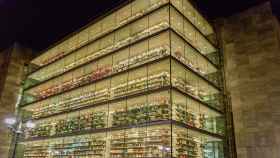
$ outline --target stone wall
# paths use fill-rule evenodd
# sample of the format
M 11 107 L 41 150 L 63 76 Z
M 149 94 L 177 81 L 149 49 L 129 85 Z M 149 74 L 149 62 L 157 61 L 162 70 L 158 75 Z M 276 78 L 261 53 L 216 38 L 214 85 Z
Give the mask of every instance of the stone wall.
M 254 7 L 248 10 L 224 19 L 218 20 L 217 24 L 224 56 L 226 86 L 232 101 L 232 108 L 237 155 L 238 158 L 280 158 L 280 47 L 279 32 L 280 28 L 277 20 L 272 13 L 270 3 L 267 3 Z
M 0 53 L 0 74 L 1 72 L 0 79 L 0 104 L 1 108 L 0 113 L 0 143 L 1 141 L 0 150 L 0 158 L 8 158 L 9 148 L 10 146 L 11 134 L 3 122 L 4 119 L 8 117 L 14 116 L 15 111 L 15 107 L 18 97 L 21 84 L 24 74 L 24 64 L 29 62 L 32 55 L 32 51 L 28 49 L 22 47 L 16 44 L 10 48 L 5 50 Z

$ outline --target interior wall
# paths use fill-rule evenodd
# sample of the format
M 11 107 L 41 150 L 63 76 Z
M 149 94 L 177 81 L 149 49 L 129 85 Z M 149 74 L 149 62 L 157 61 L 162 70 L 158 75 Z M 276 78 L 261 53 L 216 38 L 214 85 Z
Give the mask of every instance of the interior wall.
M 270 2 L 251 8 L 243 12 L 224 19 L 218 19 L 217 24 L 224 55 L 225 65 L 225 72 L 226 86 L 232 101 L 232 107 L 237 156 L 239 158 L 279 158 L 280 152 L 280 76 L 280 62 L 279 31 L 280 29 L 278 21 L 272 13 Z

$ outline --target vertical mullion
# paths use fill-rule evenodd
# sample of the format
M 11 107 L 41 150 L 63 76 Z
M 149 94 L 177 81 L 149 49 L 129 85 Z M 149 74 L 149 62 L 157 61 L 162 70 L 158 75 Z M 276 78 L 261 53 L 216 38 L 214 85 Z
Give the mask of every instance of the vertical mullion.
M 125 112 L 127 113 L 128 111 L 128 104 L 127 106 L 128 100 L 127 94 L 128 90 L 128 85 L 130 73 L 130 71 L 127 72 L 126 81 L 126 90 L 125 105 Z M 127 129 L 122 129 L 124 135 L 123 138 L 123 142 L 125 145 L 126 141 L 126 137 Z M 128 59 L 129 59 L 131 55 L 131 41 L 129 44 L 128 52 L 129 50 L 128 55 Z M 132 17 L 133 9 L 132 11 L 133 3 L 134 0 L 131 0 L 131 5 L 130 10 L 131 14 L 130 14 Z M 133 35 L 132 34 L 132 25 L 128 26 L 130 27 L 129 30 L 129 36 Z M 124 158 L 126 157 L 124 150 L 122 152 Z M 128 65 L 127 69 L 129 69 L 129 65 L 130 61 L 128 60 Z M 125 116 L 125 120 L 127 119 L 127 115 Z
M 146 124 L 147 122 L 146 126 L 144 134 L 145 133 L 146 140 L 144 137 L 144 141 L 143 143 L 145 147 L 146 147 L 148 143 L 145 141 L 148 140 L 148 124 L 150 121 L 150 120 L 148 121 L 147 119 Z M 146 84 L 147 92 L 149 89 L 149 66 L 146 66 L 146 75 L 147 79 Z M 145 95 L 146 101 L 145 106 L 144 104 L 144 108 L 148 108 L 149 106 L 149 95 Z M 150 28 L 150 15 L 146 15 L 148 19 L 148 28 L 145 29 L 148 29 Z M 144 151 L 145 153 L 146 151 L 145 157 L 148 157 L 149 153 L 146 152 L 149 151 L 149 148 L 145 148 Z M 148 53 L 150 49 L 150 39 L 146 39 L 148 40 L 148 51 L 147 49 Z M 144 115 L 146 115 L 149 117 L 145 117 L 147 118 L 150 117 L 147 115 L 151 115 L 150 114 L 147 110 L 148 113 Z M 149 1 L 149 6 L 151 5 L 151 1 Z M 148 36 L 150 36 L 150 31 L 149 34 Z
M 170 146 L 171 148 L 170 153 L 172 158 L 173 156 L 173 122 L 172 124 L 173 116 L 173 109 L 172 88 L 173 87 L 172 84 L 172 67 L 171 63 L 172 65 L 171 57 L 172 53 L 171 38 L 171 31 L 169 30 L 169 51 L 170 49 L 169 56 L 169 82 L 170 86 L 169 91 L 170 98 L 169 98 L 171 106 L 171 115 L 169 120 L 171 120 L 170 123 L 170 131 L 171 129 L 170 136 Z M 168 15 L 169 21 L 169 28 L 171 27 L 171 15 L 170 0 L 169 1 L 168 9 L 169 11 Z

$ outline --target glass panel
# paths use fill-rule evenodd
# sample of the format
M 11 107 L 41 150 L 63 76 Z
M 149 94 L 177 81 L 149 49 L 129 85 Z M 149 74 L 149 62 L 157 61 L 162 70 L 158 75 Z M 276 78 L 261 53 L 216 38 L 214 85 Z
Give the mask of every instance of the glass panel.
M 91 40 L 95 39 L 101 35 L 102 33 L 102 21 L 98 21 L 98 22 L 94 24 L 89 27 L 89 40 Z
M 136 35 L 140 37 L 134 37 L 137 38 L 141 38 L 141 36 L 145 36 L 145 35 L 150 32 L 141 32 L 148 28 L 149 20 L 148 22 L 148 17 L 144 17 L 143 19 L 138 20 L 134 23 L 132 24 L 131 33 L 132 36 L 136 36 Z
M 72 54 L 68 56 L 64 58 L 63 57 L 64 65 L 64 66 L 66 70 L 69 69 L 73 68 L 75 65 L 75 61 L 74 63 L 75 59 L 75 55 L 77 54 Z M 65 70 L 58 69 L 57 74 L 60 72 L 64 72 Z
M 85 87 L 82 87 L 82 89 L 79 89 L 76 91 L 77 95 L 75 97 L 76 100 L 78 100 L 76 106 L 75 103 L 74 105 L 75 101 L 72 101 L 72 106 L 68 107 L 67 107 L 63 110 L 67 110 L 69 107 L 69 109 L 77 107 L 77 108 L 80 107 L 89 106 L 95 104 L 96 92 L 98 88 L 97 85 L 100 83 L 94 83 L 96 84 L 91 84 Z M 84 99 L 79 99 L 79 97 L 81 97 Z
M 94 63 L 91 63 L 87 65 L 86 64 L 83 68 L 84 70 L 84 74 L 93 74 L 91 73 L 97 69 L 97 62 L 92 62 Z
M 96 41 L 86 47 L 88 47 L 88 54 L 87 54 L 89 58 L 89 55 L 93 55 L 97 53 L 101 48 L 101 40 L 97 40 L 99 41 Z
M 116 13 L 113 13 L 107 16 L 103 19 L 102 20 L 102 32 L 105 33 L 106 33 L 115 28 L 116 22 Z
M 76 35 L 72 36 L 70 39 L 69 37 L 68 49 L 71 51 L 75 49 L 76 49 L 76 48 L 78 44 L 78 37 L 79 36 Z
M 77 51 L 78 52 L 74 54 L 76 54 L 76 57 L 75 64 L 73 65 L 77 66 L 85 63 L 84 58 L 86 58 L 87 55 L 89 50 L 88 51 L 88 47 L 84 46 L 86 47 L 83 47 Z
M 120 101 L 113 103 L 109 105 L 109 122 L 108 126 L 110 127 L 114 127 L 123 126 L 127 125 L 126 112 L 127 114 L 127 105 L 126 107 L 127 102 L 125 99 L 124 101 Z
M 199 128 L 202 129 L 206 129 L 203 126 L 204 122 L 203 118 L 203 114 L 206 114 L 201 112 L 203 111 L 200 111 L 200 108 L 204 108 L 206 110 L 211 111 L 210 109 L 204 106 L 198 102 L 188 97 L 186 97 L 187 101 L 187 111 L 189 118 L 190 116 L 190 121 L 184 122 L 185 123 L 193 127 Z M 208 131 L 214 133 L 216 133 L 213 131 Z
M 118 10 L 116 14 L 117 14 L 117 21 L 116 23 L 120 25 L 124 24 L 128 21 L 131 16 L 131 4 L 129 4 L 125 6 Z
M 175 31 L 177 31 L 179 33 L 183 33 L 184 31 L 184 21 L 183 16 L 181 16 L 178 12 L 173 9 L 171 9 L 170 17 L 171 21 L 170 20 L 171 26 L 171 27 L 175 29 Z
M 109 49 L 113 49 L 109 46 L 112 46 L 114 43 L 114 34 L 109 34 L 111 35 L 108 35 L 101 39 L 101 49 L 106 49 L 104 48 Z M 110 50 L 109 50 L 107 51 L 112 51 Z
M 164 32 L 158 35 L 151 37 L 151 39 L 149 41 L 149 48 L 150 50 L 154 50 L 156 48 L 160 48 L 160 49 L 162 52 L 162 54 L 168 54 L 168 56 L 170 52 L 169 47 L 170 49 L 170 44 L 169 31 L 165 31 L 167 32 Z
M 191 121 L 189 116 L 187 112 L 186 101 L 187 101 L 185 96 L 183 94 L 173 90 L 172 93 L 172 119 L 179 122 L 186 123 L 184 122 L 189 122 Z
M 81 46 L 87 43 L 89 38 L 89 29 L 84 29 L 86 30 L 82 30 L 82 31 L 78 33 L 78 46 Z
M 119 42 L 120 42 L 119 46 L 117 47 L 121 47 L 121 46 L 126 44 L 130 41 L 128 40 L 126 40 L 130 37 L 131 27 L 132 26 L 126 26 L 116 31 L 115 40 L 116 38 L 116 43 Z
M 126 48 L 126 49 L 121 50 L 113 54 L 113 69 L 112 67 L 113 73 L 115 73 L 120 72 L 126 70 L 128 67 L 129 50 L 129 49 L 130 48 Z
M 197 42 L 197 38 L 195 37 L 197 37 L 197 33 L 194 29 L 192 25 L 191 25 L 186 21 L 184 21 L 184 31 L 183 36 L 186 35 L 187 35 L 186 38 L 187 41 L 191 44 L 195 46 L 194 43 Z
M 165 87 L 170 85 L 170 65 L 169 60 L 165 60 L 158 62 L 148 66 L 148 88 L 151 89 L 155 89 Z
M 200 103 L 199 110 L 199 121 L 200 125 L 199 128 L 206 130 L 206 131 L 222 135 L 226 134 L 225 133 L 225 121 L 224 116 L 219 113 L 215 112 L 215 111 L 210 109 L 206 107 L 201 104 Z
M 81 85 L 82 83 L 87 82 L 85 77 L 86 77 L 84 73 L 83 69 L 79 68 L 81 69 L 76 69 L 76 70 L 72 72 L 72 77 L 70 78 L 71 77 L 64 79 L 67 81 L 62 83 L 64 84 L 61 84 L 61 88 L 62 86 L 61 91 L 71 90 L 69 89 L 75 88 Z
M 24 138 L 26 139 L 40 137 L 45 137 L 57 134 L 54 132 L 56 132 L 54 128 L 53 128 L 55 124 L 53 122 L 52 123 L 53 119 L 45 119 L 43 120 L 35 121 L 36 127 L 32 129 L 26 128 L 26 124 L 23 124 L 23 128 L 25 132 Z M 66 117 L 64 116 L 59 116 L 58 119 L 62 117 Z
M 77 62 L 86 56 L 88 49 L 88 47 L 83 47 L 77 51 L 75 58 L 75 62 Z
M 131 98 L 127 100 L 127 111 L 124 115 L 126 119 L 126 125 L 140 125 L 148 122 L 149 120 L 149 118 L 147 112 L 147 96 L 144 95 L 139 97 L 133 98 Z
M 149 6 L 149 1 L 147 0 L 136 0 L 138 1 L 133 1 L 131 5 L 132 5 L 132 15 L 134 16 L 138 16 L 142 15 L 141 12 L 143 10 L 148 8 Z
M 164 91 L 160 92 L 154 93 L 148 95 L 147 102 L 148 103 L 146 108 L 147 112 L 148 120 L 152 122 L 168 120 L 172 119 L 171 118 L 171 111 L 170 96 L 170 92 L 168 91 Z
M 170 0 L 150 0 L 150 5 L 153 6 L 158 6 L 159 4 L 163 4 L 168 2 Z
M 60 51 L 60 47 L 58 46 L 55 47 L 50 50 L 51 51 L 47 53 L 49 54 L 45 56 L 45 58 L 42 63 L 44 65 L 54 61 L 58 59 L 60 55 L 56 56 L 56 54 L 60 54 L 61 52 Z
M 127 93 L 128 77 L 128 73 L 126 73 L 116 76 L 114 76 L 111 81 L 111 97 L 114 98 L 125 96 Z
M 101 129 L 106 128 L 107 126 L 108 107 L 108 106 L 109 105 L 103 105 L 93 108 L 81 111 L 80 113 L 79 120 L 79 128 L 81 131 L 84 130 Z
M 185 70 L 179 63 L 172 61 L 171 66 L 172 64 L 171 68 L 172 76 L 172 85 L 177 88 L 183 91 L 185 91 L 186 85 L 186 72 Z
M 173 56 L 179 60 L 181 61 L 185 59 L 185 52 L 184 54 L 185 50 L 185 44 L 184 40 L 179 37 L 172 32 L 171 35 L 171 48 L 172 54 L 171 52 L 172 56 Z
M 156 25 L 163 22 L 168 23 L 169 19 L 169 11 L 168 7 L 165 7 L 153 13 L 149 16 L 149 25 L 152 26 Z
M 102 102 L 108 100 L 110 96 L 110 92 L 109 90 L 111 85 L 110 84 L 110 79 L 106 79 L 108 80 L 103 80 L 99 82 L 96 83 L 95 100 L 94 98 L 95 103 Z
M 145 67 L 141 67 L 141 68 L 134 70 L 130 71 L 128 77 L 128 82 L 127 86 L 128 94 L 133 94 L 142 92 L 146 90 L 147 90 L 147 68 Z
M 134 58 L 141 54 L 142 54 L 146 51 L 148 50 L 148 45 L 149 47 L 148 40 L 145 40 L 145 41 L 138 43 L 132 46 L 131 45 L 130 53 L 129 57 L 132 58 Z
M 110 56 L 107 56 L 103 58 L 98 61 L 98 68 L 94 71 L 92 73 L 92 79 L 94 80 L 101 79 L 107 76 L 111 75 L 112 67 L 112 55 L 108 55 Z
M 199 133 L 192 130 L 181 127 L 175 126 L 175 125 L 172 127 L 174 132 L 172 136 L 173 141 L 173 157 L 180 158 L 196 157 L 211 158 L 222 158 L 224 157 L 222 145 L 223 145 L 223 141 L 221 139 L 215 138 L 214 137 Z
M 108 156 L 106 157 L 118 158 L 123 156 L 124 155 L 124 151 L 126 146 L 125 141 L 125 137 L 126 135 L 124 130 L 118 130 L 120 131 L 116 131 L 108 132 L 108 137 L 109 139 L 108 144 L 109 144 L 107 149 L 108 149 L 107 154 Z
M 171 0 L 171 4 L 174 5 L 175 9 L 176 7 L 181 13 L 183 10 L 183 1 L 189 1 L 187 0 Z

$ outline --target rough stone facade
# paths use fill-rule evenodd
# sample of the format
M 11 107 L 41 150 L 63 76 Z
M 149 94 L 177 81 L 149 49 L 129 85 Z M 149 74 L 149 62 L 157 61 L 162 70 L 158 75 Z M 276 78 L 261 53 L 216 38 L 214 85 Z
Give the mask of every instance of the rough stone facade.
M 14 116 L 15 111 L 15 107 L 19 94 L 21 84 L 24 74 L 24 64 L 29 62 L 32 56 L 32 51 L 28 49 L 22 47 L 16 44 L 11 47 L 1 52 L 0 53 L 0 95 L 0 121 L 3 123 L 0 123 L 0 143 L 1 141 L 0 150 L 0 158 L 8 158 L 10 143 L 11 134 L 3 122 L 4 119 L 8 117 Z
M 280 158 L 280 47 L 279 32 L 280 28 L 277 20 L 272 13 L 270 3 L 266 3 L 252 8 L 246 11 L 218 21 L 218 31 L 220 34 L 221 43 L 224 56 L 225 72 L 226 86 L 232 101 L 232 108 L 237 155 L 238 158 Z

